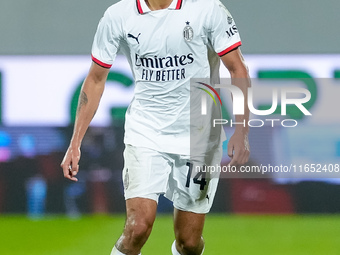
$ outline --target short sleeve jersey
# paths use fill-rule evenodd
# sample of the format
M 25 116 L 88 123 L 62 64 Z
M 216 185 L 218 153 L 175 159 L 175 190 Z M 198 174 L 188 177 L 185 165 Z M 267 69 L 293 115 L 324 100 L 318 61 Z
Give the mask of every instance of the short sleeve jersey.
M 173 0 L 169 7 L 161 10 L 151 11 L 144 0 L 123 0 L 108 8 L 99 23 L 92 47 L 92 58 L 94 62 L 106 68 L 110 68 L 119 50 L 127 56 L 135 81 L 134 97 L 126 113 L 125 132 L 124 143 L 136 146 L 146 147 L 164 152 L 182 154 L 189 154 L 190 150 L 190 78 L 204 78 L 213 79 L 218 78 L 219 61 L 218 56 L 222 56 L 242 45 L 234 20 L 228 10 L 217 0 Z

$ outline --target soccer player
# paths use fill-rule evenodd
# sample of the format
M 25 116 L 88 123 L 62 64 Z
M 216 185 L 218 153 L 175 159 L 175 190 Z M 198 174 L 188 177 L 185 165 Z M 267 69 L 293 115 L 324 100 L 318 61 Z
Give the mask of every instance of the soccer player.
M 82 140 L 99 104 L 109 70 L 119 49 L 125 54 L 129 62 L 135 81 L 135 94 L 126 114 L 124 143 L 125 142 L 123 178 L 127 217 L 124 230 L 112 250 L 111 255 L 121 254 L 136 255 L 140 253 L 151 232 L 156 215 L 158 196 L 162 194 L 174 202 L 174 224 L 175 240 L 171 248 L 172 254 L 204 254 L 204 241 L 202 237 L 205 216 L 210 210 L 217 186 L 218 178 L 200 178 L 190 175 L 192 166 L 198 162 L 190 162 L 190 78 L 207 78 L 214 81 L 218 75 L 220 59 L 229 71 L 235 85 L 241 89 L 247 100 L 247 88 L 250 86 L 248 72 L 239 48 L 241 43 L 238 31 L 234 21 L 227 9 L 218 0 L 123 0 L 108 8 L 99 23 L 92 47 L 92 65 L 82 87 L 80 95 L 73 135 L 69 147 L 61 164 L 65 177 L 74 181 L 79 170 L 80 148 Z M 235 131 L 228 144 L 228 154 L 231 158 L 231 165 L 245 164 L 249 156 L 248 137 L 248 127 L 237 125 Z M 216 144 L 206 151 L 199 163 L 204 165 L 221 162 L 223 135 L 220 135 Z M 247 121 L 249 113 L 246 109 L 245 114 L 235 116 L 237 122 Z M 205 162 L 205 158 L 210 158 L 210 162 Z

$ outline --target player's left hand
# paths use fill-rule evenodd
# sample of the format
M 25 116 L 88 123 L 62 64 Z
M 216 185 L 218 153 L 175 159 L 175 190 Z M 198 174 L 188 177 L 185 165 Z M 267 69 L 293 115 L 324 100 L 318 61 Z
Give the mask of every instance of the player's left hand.
M 250 150 L 248 138 L 248 134 L 240 132 L 235 132 L 231 138 L 230 139 L 228 145 L 228 155 L 231 159 L 231 161 L 228 165 L 234 166 L 238 165 L 242 165 L 246 163 L 248 161 L 250 153 Z

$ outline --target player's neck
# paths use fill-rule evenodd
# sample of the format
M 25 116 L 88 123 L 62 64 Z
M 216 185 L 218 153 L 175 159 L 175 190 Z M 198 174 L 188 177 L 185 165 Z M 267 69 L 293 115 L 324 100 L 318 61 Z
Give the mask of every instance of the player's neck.
M 173 0 L 145 0 L 146 4 L 147 4 L 150 9 L 150 10 L 155 11 L 153 10 L 158 10 L 165 9 L 169 7 Z M 141 0 L 143 1 L 145 1 L 143 0 Z

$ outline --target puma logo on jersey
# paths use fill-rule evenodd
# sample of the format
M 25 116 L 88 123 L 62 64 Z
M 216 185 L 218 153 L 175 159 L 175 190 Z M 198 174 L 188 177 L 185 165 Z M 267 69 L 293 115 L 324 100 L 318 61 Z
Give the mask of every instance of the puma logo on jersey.
M 128 34 L 128 38 L 132 38 L 136 40 L 139 45 L 139 42 L 138 37 L 139 37 L 141 33 L 140 32 L 136 38 L 134 35 L 133 35 L 129 33 Z

